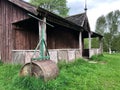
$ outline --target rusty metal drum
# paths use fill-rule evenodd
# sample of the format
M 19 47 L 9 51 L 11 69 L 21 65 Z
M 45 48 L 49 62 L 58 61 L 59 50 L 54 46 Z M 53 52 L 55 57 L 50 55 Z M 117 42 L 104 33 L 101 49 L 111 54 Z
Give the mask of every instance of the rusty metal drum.
M 20 76 L 25 76 L 29 75 L 37 77 L 39 77 L 45 81 L 47 81 L 51 79 L 53 79 L 57 77 L 59 73 L 59 70 L 56 63 L 51 60 L 43 60 L 41 61 L 34 61 L 27 63 L 21 68 L 20 72 Z

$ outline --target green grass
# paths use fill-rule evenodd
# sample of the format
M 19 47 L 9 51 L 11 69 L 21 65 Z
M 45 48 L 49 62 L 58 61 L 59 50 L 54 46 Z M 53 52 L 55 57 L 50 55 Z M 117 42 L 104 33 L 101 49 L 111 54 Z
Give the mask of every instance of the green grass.
M 70 64 L 62 63 L 64 62 L 58 64 L 60 71 L 59 75 L 56 79 L 48 81 L 49 82 L 44 82 L 38 78 L 32 77 L 26 76 L 28 77 L 19 77 L 19 75 L 18 74 L 21 67 L 21 65 L 16 65 L 4 64 L 0 63 L 0 90 L 120 90 L 120 54 L 116 54 L 108 55 L 110 54 L 106 54 L 98 56 L 94 56 L 93 55 L 92 60 L 96 60 L 99 62 L 95 64 L 91 63 L 89 63 L 81 59 L 76 60 L 74 63 L 68 63 Z
M 95 61 L 106 61 L 104 59 L 104 55 L 102 54 L 98 55 L 93 55 L 90 59 L 90 60 Z

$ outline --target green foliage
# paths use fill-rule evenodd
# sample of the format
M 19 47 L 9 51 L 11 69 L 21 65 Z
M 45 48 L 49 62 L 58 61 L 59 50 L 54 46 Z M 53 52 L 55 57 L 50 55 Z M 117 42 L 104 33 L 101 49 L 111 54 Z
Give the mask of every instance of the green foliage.
M 98 54 L 100 55 L 93 55 L 90 59 L 90 60 L 97 61 L 104 61 L 104 57 L 103 54 Z
M 105 33 L 104 29 L 106 28 L 106 24 L 105 15 L 104 17 L 103 15 L 99 17 L 96 22 L 96 27 L 95 31 L 100 34 L 103 35 L 104 35 L 104 31 Z
M 30 0 L 30 3 L 36 6 L 39 6 L 49 11 L 64 17 L 67 16 L 67 15 L 69 11 L 69 9 L 66 4 L 68 2 L 65 0 Z
M 15 75 L 19 73 L 18 72 L 21 66 L 19 65 L 3 64 L 0 64 L 0 90 L 16 90 L 14 89 L 9 89 L 12 87 L 11 83 Z
M 116 36 L 119 36 L 119 32 L 118 28 L 120 24 L 120 20 L 119 22 L 120 16 L 120 11 L 118 10 L 114 11 L 113 11 L 109 13 L 105 16 L 102 15 L 102 16 L 97 19 L 96 26 L 96 30 L 95 31 L 100 34 L 104 36 L 104 46 L 103 44 L 104 48 L 104 51 L 109 51 L 111 54 L 112 49 L 113 51 L 113 47 L 115 47 L 114 48 L 116 51 L 118 47 L 117 46 L 119 45 L 115 46 L 112 45 L 114 45 L 114 41 Z
M 97 38 L 92 38 L 92 48 L 99 48 L 99 39 Z
M 89 40 L 90 39 L 86 38 L 84 40 L 84 49 L 88 49 L 89 47 Z
M 3 63 L 0 59 L 0 65 L 4 64 Z
M 13 80 L 12 85 L 15 89 L 16 88 L 24 90 L 46 90 L 47 86 L 46 88 L 45 81 L 44 83 L 41 79 L 37 78 L 28 76 L 24 77 L 22 77 L 16 76 Z M 11 87 L 11 89 L 12 89 L 12 88 Z
M 120 79 L 120 54 L 114 54 L 108 55 L 110 54 L 106 54 L 102 55 L 94 56 L 93 59 L 96 59 L 108 62 L 104 64 L 99 63 L 95 64 L 89 63 L 81 59 L 79 59 L 74 62 L 68 63 L 60 62 L 58 65 L 60 70 L 59 75 L 56 79 L 51 80 L 47 82 L 43 82 L 41 79 L 33 77 L 28 76 L 24 77 L 20 77 L 18 74 L 21 66 L 20 65 L 16 65 L 4 64 L 0 65 L 0 90 L 119 90 L 120 88 L 120 83 L 119 85 Z
M 114 36 L 112 46 L 112 50 L 116 52 L 120 52 L 120 33 L 117 34 L 119 35 Z
M 91 47 L 94 48 L 99 48 L 99 42 L 98 38 L 92 38 L 91 41 L 92 41 L 91 45 L 92 43 Z M 87 38 L 85 39 L 84 40 L 84 49 L 88 49 L 89 47 L 89 39 Z

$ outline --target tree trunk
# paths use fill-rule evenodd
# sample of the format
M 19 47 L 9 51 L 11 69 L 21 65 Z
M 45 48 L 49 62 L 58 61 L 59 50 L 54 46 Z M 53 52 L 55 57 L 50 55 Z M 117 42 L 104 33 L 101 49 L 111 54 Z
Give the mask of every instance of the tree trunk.
M 113 53 L 112 52 L 110 46 L 109 49 L 109 54 Z

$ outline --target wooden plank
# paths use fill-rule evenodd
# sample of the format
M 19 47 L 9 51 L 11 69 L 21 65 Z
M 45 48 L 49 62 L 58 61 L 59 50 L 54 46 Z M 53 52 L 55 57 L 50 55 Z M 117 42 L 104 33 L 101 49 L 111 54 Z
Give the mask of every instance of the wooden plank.
M 1 49 L 2 45 L 2 37 L 1 39 L 2 31 L 2 13 L 0 13 L 0 58 L 1 60 L 1 55 L 2 47 Z M 2 7 L 1 3 L 1 0 L 0 1 L 0 11 L 2 11 L 1 5 Z
M 5 8 L 6 10 L 6 4 L 4 4 L 3 13 L 4 17 L 5 16 L 3 20 L 3 27 L 4 25 L 3 30 L 3 36 L 4 34 L 3 39 L 4 43 L 3 41 L 4 47 L 4 51 L 3 49 L 4 52 L 3 53 L 5 57 L 4 58 L 5 62 L 6 60 L 6 38 L 5 33 L 7 32 L 6 29 L 6 13 Z
M 79 49 L 82 56 L 82 49 L 83 51 L 82 44 L 82 32 L 79 32 Z
M 89 59 L 91 56 L 91 32 L 88 32 L 89 40 Z

